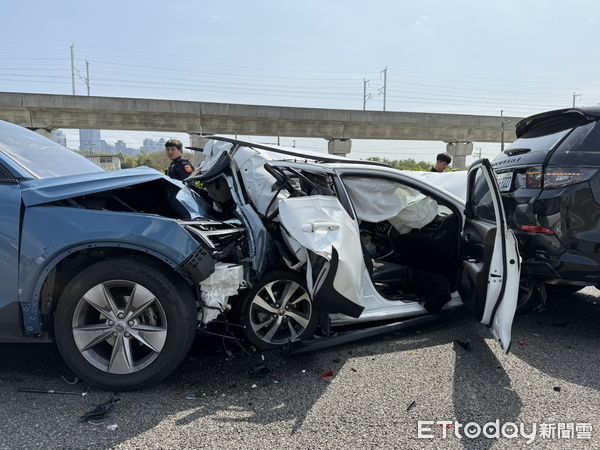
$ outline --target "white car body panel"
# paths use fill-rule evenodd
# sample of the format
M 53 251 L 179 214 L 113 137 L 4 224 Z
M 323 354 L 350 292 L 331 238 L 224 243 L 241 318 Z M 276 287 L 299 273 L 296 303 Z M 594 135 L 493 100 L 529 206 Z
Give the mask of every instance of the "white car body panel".
M 345 210 L 336 197 L 328 196 L 312 196 L 308 197 L 296 197 L 279 200 L 279 217 L 281 223 L 289 234 L 301 245 L 311 251 L 329 260 L 331 259 L 333 248 L 337 251 L 339 258 L 338 266 L 333 285 L 334 289 L 340 294 L 357 305 L 364 306 L 364 301 L 362 294 L 364 263 L 360 255 L 361 249 L 360 237 L 357 225 Z M 315 296 L 319 287 L 318 280 L 312 280 L 312 270 L 307 270 L 307 281 L 310 294 Z
M 509 263 L 507 266 L 506 283 L 504 295 L 502 300 L 494 317 L 491 329 L 493 335 L 501 344 L 506 353 L 509 350 L 511 341 L 511 332 L 513 320 L 516 312 L 519 288 L 520 272 L 520 256 L 518 252 L 518 246 L 516 238 L 512 231 L 508 229 L 507 236 L 507 259 Z M 516 263 L 510 264 L 511 260 Z
M 350 216 L 336 197 L 314 195 L 307 197 L 281 197 L 277 200 L 280 222 L 296 245 L 291 246 L 294 253 L 302 258 L 302 247 L 330 260 L 334 247 L 339 256 L 339 263 L 333 285 L 336 291 L 350 301 L 365 308 L 358 318 L 338 314 L 329 314 L 333 325 L 409 317 L 427 314 L 426 309 L 416 301 L 388 300 L 378 292 L 364 263 L 358 222 Z M 324 167 L 333 170 L 342 177 L 347 174 L 391 179 L 422 191 L 451 205 L 455 213 L 459 215 L 463 226 L 465 221 L 466 172 L 454 172 L 446 174 L 403 172 L 387 167 L 356 162 L 346 163 L 343 158 L 339 158 L 291 149 L 263 145 L 259 150 L 250 143 L 241 142 L 238 148 L 251 147 L 251 152 L 262 155 L 265 161 L 276 160 L 278 151 L 285 155 L 279 160 L 288 160 L 292 156 L 294 163 L 302 163 L 308 159 L 325 160 Z M 503 239 L 506 253 L 495 251 L 492 258 L 486 302 L 482 323 L 490 326 L 493 334 L 506 351 L 510 344 L 510 331 L 518 297 L 520 261 L 514 236 L 503 223 L 497 236 L 495 250 L 501 249 Z M 249 195 L 254 198 L 261 213 L 265 213 L 269 198 L 273 195 L 272 186 L 273 178 L 267 173 L 265 177 L 266 184 L 261 181 L 263 160 L 242 151 L 237 158 L 239 165 L 260 170 L 242 177 L 249 186 Z M 207 146 L 207 160 L 204 165 L 208 168 L 220 153 L 232 149 L 231 143 L 222 142 Z M 306 272 L 309 289 L 314 297 L 319 288 L 319 279 L 313 280 L 309 266 Z M 455 291 L 443 309 L 455 308 L 461 302 L 459 294 Z M 487 183 L 494 188 L 495 179 L 492 174 L 486 174 Z M 503 211 L 501 203 L 496 202 L 497 216 L 499 211 Z M 494 314 L 495 304 L 501 302 Z M 501 273 L 505 265 L 507 273 Z M 505 281 L 504 290 L 500 279 Z
M 518 300 L 518 292 L 520 276 L 520 258 L 515 236 L 506 226 L 505 215 L 495 176 L 491 170 L 491 166 L 487 167 L 482 164 L 474 163 L 468 172 L 481 169 L 489 186 L 496 219 L 496 233 L 493 253 L 488 276 L 488 284 L 483 315 L 481 322 L 490 327 L 493 335 L 500 343 L 505 352 L 509 350 L 511 339 L 511 330 Z M 469 198 L 469 192 L 467 188 L 467 198 Z

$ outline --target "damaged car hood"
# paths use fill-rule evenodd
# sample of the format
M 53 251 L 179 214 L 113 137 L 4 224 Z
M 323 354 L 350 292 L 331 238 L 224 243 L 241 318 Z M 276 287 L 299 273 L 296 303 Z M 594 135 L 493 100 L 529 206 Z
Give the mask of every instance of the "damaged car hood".
M 43 179 L 26 180 L 21 183 L 22 202 L 27 206 L 34 206 L 71 198 L 140 184 L 156 180 L 163 179 L 179 190 L 183 185 L 167 177 L 154 169 L 146 167 L 137 167 L 115 171 L 109 171 Z

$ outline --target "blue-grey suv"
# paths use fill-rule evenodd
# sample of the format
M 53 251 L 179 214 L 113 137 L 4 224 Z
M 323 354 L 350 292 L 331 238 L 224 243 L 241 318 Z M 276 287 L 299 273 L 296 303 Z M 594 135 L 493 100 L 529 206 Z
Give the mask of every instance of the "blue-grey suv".
M 53 337 L 66 361 L 80 376 L 102 387 L 114 389 L 140 388 L 156 382 L 168 374 L 185 356 L 195 336 L 197 313 L 193 287 L 214 271 L 214 261 L 181 220 L 199 217 L 199 203 L 192 192 L 154 170 L 145 167 L 108 173 L 80 155 L 24 128 L 0 120 L 0 342 L 19 342 Z

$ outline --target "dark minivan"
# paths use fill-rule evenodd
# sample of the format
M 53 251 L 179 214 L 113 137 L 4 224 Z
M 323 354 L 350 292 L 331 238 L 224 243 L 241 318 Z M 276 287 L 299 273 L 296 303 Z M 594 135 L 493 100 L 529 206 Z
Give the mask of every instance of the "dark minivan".
M 535 297 L 534 292 L 541 293 L 537 298 L 544 298 L 546 285 L 556 293 L 574 292 L 588 285 L 600 285 L 600 106 L 565 109 L 541 113 L 521 120 L 516 126 L 517 140 L 494 160 L 493 165 L 502 195 L 508 223 L 517 235 L 523 260 L 522 270 L 523 302 L 527 303 Z

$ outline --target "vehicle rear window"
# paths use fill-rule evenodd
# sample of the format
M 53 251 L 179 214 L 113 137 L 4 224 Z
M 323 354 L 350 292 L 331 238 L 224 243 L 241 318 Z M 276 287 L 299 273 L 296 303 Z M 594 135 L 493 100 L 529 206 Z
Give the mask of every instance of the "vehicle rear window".
M 595 121 L 580 126 L 573 130 L 573 131 L 561 144 L 558 151 L 565 152 L 575 151 L 592 152 L 600 152 L 600 122 Z
M 550 134 L 540 135 L 539 134 L 538 130 L 532 130 L 528 132 L 508 146 L 506 150 L 517 149 L 528 149 L 532 152 L 542 151 L 546 152 L 552 149 L 565 135 L 571 131 L 571 128 L 565 129 Z

